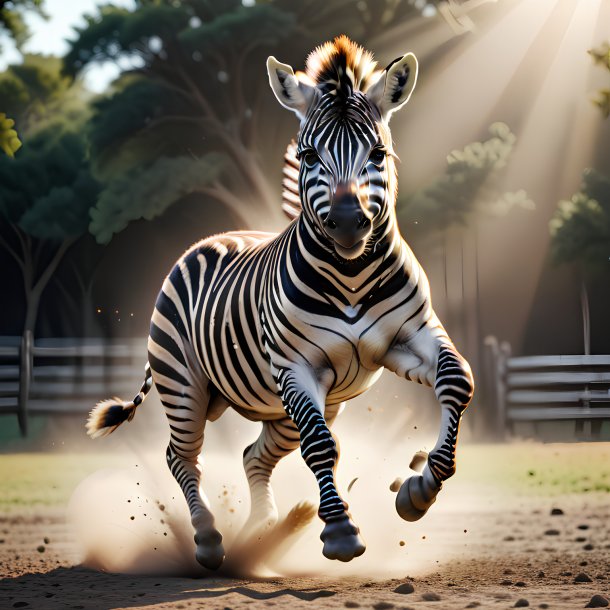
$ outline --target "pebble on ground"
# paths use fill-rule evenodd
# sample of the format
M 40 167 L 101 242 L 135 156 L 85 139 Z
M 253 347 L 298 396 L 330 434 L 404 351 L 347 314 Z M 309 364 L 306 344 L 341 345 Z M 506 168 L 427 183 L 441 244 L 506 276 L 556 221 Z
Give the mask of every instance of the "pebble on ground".
M 601 595 L 595 594 L 584 608 L 599 608 L 608 607 L 609 603 L 608 599 Z

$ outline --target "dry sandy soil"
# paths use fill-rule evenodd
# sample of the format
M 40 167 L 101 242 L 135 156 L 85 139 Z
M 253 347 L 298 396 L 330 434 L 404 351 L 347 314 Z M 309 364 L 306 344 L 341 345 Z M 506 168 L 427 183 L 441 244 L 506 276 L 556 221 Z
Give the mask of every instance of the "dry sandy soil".
M 60 499 L 50 505 L 8 506 L 0 519 L 0 608 L 242 608 L 281 607 L 299 608 L 450 609 L 475 608 L 506 609 L 516 607 L 571 609 L 587 607 L 593 596 L 610 597 L 610 447 L 601 443 L 586 445 L 510 445 L 464 449 L 460 473 L 444 488 L 442 497 L 421 522 L 407 525 L 382 513 L 360 513 L 360 525 L 369 546 L 362 560 L 339 566 L 319 558 L 319 523 L 313 523 L 293 546 L 291 562 L 274 565 L 276 575 L 254 576 L 257 571 L 249 567 L 250 576 L 207 574 L 184 568 L 183 575 L 167 576 L 162 558 L 155 565 L 156 576 L 113 573 L 83 566 L 82 542 Z M 124 503 L 137 519 L 133 520 L 123 511 L 114 514 L 116 519 L 125 519 L 123 543 L 130 544 L 129 524 L 145 518 L 157 521 L 159 506 L 144 493 L 132 497 L 141 504 Z M 370 491 L 356 481 L 349 500 L 354 512 Z M 139 544 L 148 553 L 153 554 L 153 534 L 163 534 L 161 525 Z M 100 516 L 94 527 L 104 535 L 113 535 Z M 98 565 L 112 566 L 112 556 L 96 560 Z M 169 524 L 169 539 L 183 535 L 173 531 Z M 536 470 L 527 467 L 528 462 L 537 464 Z M 0 463 L 12 456 L 0 456 Z

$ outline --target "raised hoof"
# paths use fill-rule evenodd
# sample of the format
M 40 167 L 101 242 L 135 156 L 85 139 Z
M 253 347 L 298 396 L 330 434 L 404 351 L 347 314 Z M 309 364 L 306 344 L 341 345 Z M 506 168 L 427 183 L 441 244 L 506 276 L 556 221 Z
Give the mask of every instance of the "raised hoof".
M 418 520 L 425 515 L 432 504 L 436 501 L 436 497 L 441 488 L 436 482 L 427 467 L 423 474 L 410 477 L 403 483 L 398 492 L 396 499 L 396 509 L 400 517 L 407 521 L 413 522 Z
M 359 530 L 347 516 L 339 520 L 335 520 L 327 523 L 320 537 L 324 543 L 323 550 L 323 555 L 329 559 L 336 559 L 340 561 L 347 562 L 363 554 L 366 548 L 364 543 L 358 534 Z
M 195 534 L 194 538 L 196 545 L 196 559 L 200 565 L 211 570 L 215 570 L 219 568 L 223 562 L 225 557 L 224 548 L 222 544 L 222 534 L 215 529 L 199 534 Z

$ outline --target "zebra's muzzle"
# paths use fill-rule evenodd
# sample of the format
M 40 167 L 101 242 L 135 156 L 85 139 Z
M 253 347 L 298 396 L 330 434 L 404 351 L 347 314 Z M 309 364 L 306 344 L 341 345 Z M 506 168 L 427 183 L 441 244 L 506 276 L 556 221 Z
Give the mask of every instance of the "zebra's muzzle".
M 333 242 L 334 247 L 337 254 L 342 258 L 347 260 L 351 260 L 357 258 L 363 254 L 366 247 L 367 240 L 363 239 L 358 242 L 353 246 L 349 248 L 345 248 L 336 242 Z
M 324 220 L 323 226 L 326 233 L 333 241 L 337 252 L 341 257 L 350 259 L 361 255 L 364 250 L 366 243 L 372 232 L 372 222 L 369 216 L 364 210 L 355 192 L 355 185 L 351 189 L 346 185 L 340 184 L 337 188 L 332 206 L 328 215 Z

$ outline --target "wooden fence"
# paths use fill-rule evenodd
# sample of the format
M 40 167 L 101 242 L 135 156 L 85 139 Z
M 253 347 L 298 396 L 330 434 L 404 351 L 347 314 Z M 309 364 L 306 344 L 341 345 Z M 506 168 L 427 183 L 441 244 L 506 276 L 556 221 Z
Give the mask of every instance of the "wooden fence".
M 550 355 L 519 357 L 512 357 L 510 347 L 507 343 L 498 343 L 495 337 L 487 337 L 486 344 L 494 405 L 496 433 L 503 435 L 506 430 L 513 431 L 518 422 L 531 422 L 535 432 L 538 422 L 563 421 L 574 421 L 576 438 L 598 438 L 603 420 L 610 420 L 610 355 Z
M 49 339 L 33 341 L 31 333 L 27 333 L 21 338 L 0 338 L 0 414 L 16 415 L 22 435 L 27 435 L 29 414 L 63 414 L 86 413 L 101 399 L 116 396 L 133 398 L 143 379 L 143 368 L 147 358 L 146 340 L 142 338 L 133 340 Z M 577 438 L 598 438 L 602 422 L 610 419 L 610 355 L 573 355 L 512 357 L 509 344 L 499 342 L 492 336 L 486 339 L 486 375 L 491 392 L 494 418 L 493 426 L 498 437 L 504 437 L 507 431 L 515 431 L 517 424 L 530 423 L 536 432 L 538 423 L 554 421 L 574 421 Z
M 98 400 L 116 395 L 129 398 L 136 394 L 142 382 L 147 353 L 145 339 L 125 340 L 120 341 L 83 339 L 44 339 L 33 342 L 32 334 L 28 332 L 19 340 L 5 338 L 0 345 L 0 414 L 13 414 L 17 416 L 22 435 L 27 436 L 29 414 L 87 413 Z

